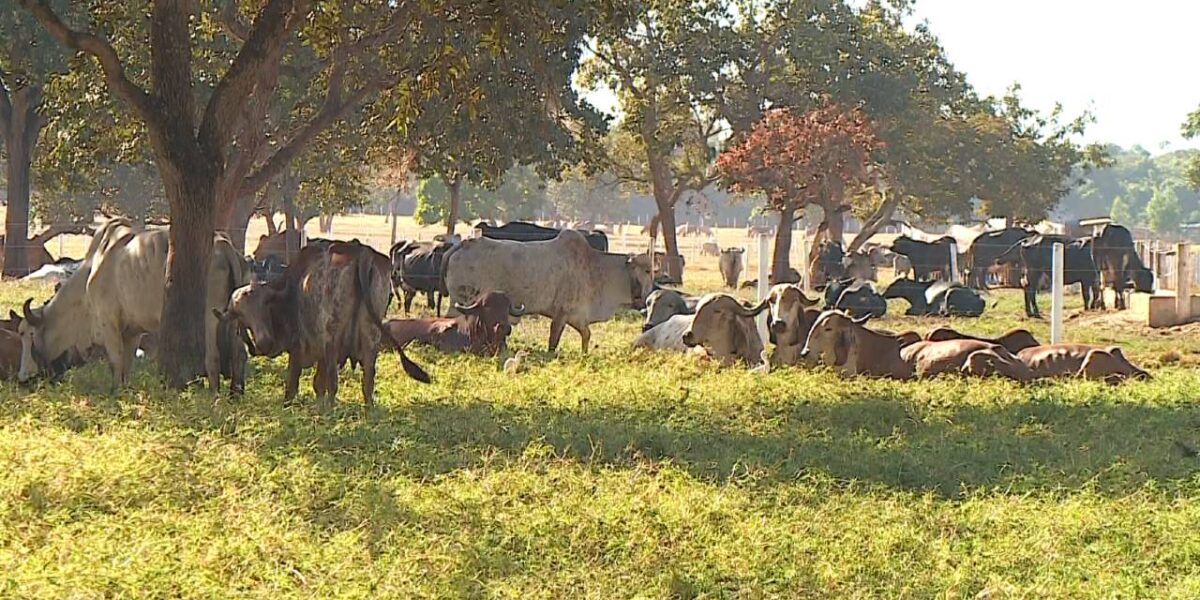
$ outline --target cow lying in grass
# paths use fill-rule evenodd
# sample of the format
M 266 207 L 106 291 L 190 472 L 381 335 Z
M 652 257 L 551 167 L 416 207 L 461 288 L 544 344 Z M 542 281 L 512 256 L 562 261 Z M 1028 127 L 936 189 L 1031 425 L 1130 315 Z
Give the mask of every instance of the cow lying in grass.
M 766 301 L 754 306 L 747 306 L 729 294 L 708 294 L 701 298 L 693 315 L 677 315 L 641 334 L 633 342 L 633 347 L 680 351 L 702 346 L 710 356 L 727 366 L 740 361 L 752 366 L 761 364 L 764 346 L 753 319 L 769 307 Z
M 488 292 L 470 305 L 454 305 L 461 314 L 458 318 L 442 317 L 411 319 L 393 319 L 384 323 L 385 334 L 382 347 L 401 350 L 413 342 L 423 343 L 448 353 L 468 351 L 481 355 L 495 356 L 507 348 L 507 339 L 512 329 L 509 319 L 524 315 L 524 306 L 513 306 L 504 292 Z

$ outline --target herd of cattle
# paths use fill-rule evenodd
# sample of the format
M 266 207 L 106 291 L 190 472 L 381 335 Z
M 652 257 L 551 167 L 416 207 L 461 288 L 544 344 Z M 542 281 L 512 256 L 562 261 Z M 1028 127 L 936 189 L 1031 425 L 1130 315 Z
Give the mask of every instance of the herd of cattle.
M 590 325 L 612 318 L 621 308 L 643 308 L 645 320 L 634 347 L 685 351 L 698 347 L 723 364 L 827 365 L 844 374 L 907 378 L 956 370 L 975 375 L 999 375 L 1022 381 L 1055 376 L 1077 375 L 1114 381 L 1147 374 L 1128 362 L 1118 348 L 1071 344 L 1041 345 L 1022 329 L 995 340 L 975 338 L 942 328 L 922 337 L 912 332 L 897 334 L 867 328 L 865 322 L 887 312 L 886 298 L 907 298 L 910 314 L 979 315 L 985 306 L 975 287 L 937 279 L 950 271 L 946 243 L 900 239 L 887 251 L 908 259 L 915 277 L 897 279 L 880 295 L 861 266 L 878 259 L 879 247 L 846 256 L 835 243 L 821 247 L 818 267 L 824 277 L 824 311 L 796 283 L 776 282 L 765 300 L 751 306 L 726 293 L 692 296 L 664 286 L 654 277 L 660 256 L 610 254 L 604 233 L 555 229 L 519 222 L 498 227 L 480 223 L 476 238 L 397 243 L 388 257 L 357 241 L 309 240 L 295 256 L 242 258 L 222 234 L 215 236 L 209 269 L 205 337 L 205 375 L 215 391 L 227 377 L 236 393 L 244 389 L 247 354 L 289 357 L 284 398 L 295 398 L 303 369 L 316 366 L 312 387 L 319 400 L 332 403 L 338 391 L 339 369 L 348 363 L 362 370 L 362 393 L 368 406 L 373 403 L 376 362 L 380 350 L 395 350 L 408 377 L 428 383 L 430 375 L 404 353 L 409 343 L 420 342 L 446 352 L 463 351 L 492 356 L 504 354 L 514 318 L 536 314 L 550 318 L 549 350 L 556 350 L 566 325 L 579 332 L 585 353 L 590 345 Z M 95 359 L 108 362 L 115 386 L 125 386 L 137 350 L 153 354 L 164 298 L 168 232 L 163 228 L 142 228 L 124 219 L 113 219 L 97 230 L 81 263 L 44 304 L 34 308 L 32 298 L 0 324 L 0 371 L 23 382 L 41 376 L 56 378 L 69 368 Z M 1150 287 L 1126 229 L 1112 225 L 1093 239 L 1068 241 L 1067 276 L 1098 298 L 1100 275 L 1117 289 Z M 968 282 L 985 283 L 984 272 L 1008 263 L 1022 265 L 1028 299 L 1033 297 L 1049 262 L 1049 247 L 1058 237 L 1004 231 L 983 236 L 967 251 Z M 416 293 L 426 294 L 438 317 L 383 320 L 393 295 L 402 298 L 406 314 Z M 719 263 L 730 287 L 737 285 L 741 252 L 723 251 Z M 769 310 L 769 340 L 762 340 L 753 318 Z M 449 298 L 458 316 L 441 316 L 442 299 Z

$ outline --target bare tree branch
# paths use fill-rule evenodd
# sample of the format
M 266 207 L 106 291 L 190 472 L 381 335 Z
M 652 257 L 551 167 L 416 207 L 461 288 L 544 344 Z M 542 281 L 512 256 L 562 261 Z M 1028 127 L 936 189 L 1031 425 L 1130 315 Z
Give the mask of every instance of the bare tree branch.
M 58 236 L 66 234 L 87 235 L 94 235 L 94 231 L 90 226 L 83 224 L 66 224 L 56 223 L 51 225 L 45 230 L 39 233 L 30 239 L 30 245 L 37 246 L 43 246 L 48 242 Z
M 74 30 L 67 26 L 50 7 L 40 0 L 18 0 L 22 7 L 29 11 L 58 42 L 76 51 L 84 52 L 97 58 L 105 74 L 106 82 L 111 92 L 126 101 L 150 128 L 161 130 L 162 124 L 151 97 L 147 92 L 128 78 L 123 64 L 110 43 L 103 38 L 92 34 Z
M 225 0 L 218 16 L 221 24 L 232 36 L 243 42 L 245 42 L 250 36 L 250 25 L 243 20 L 237 5 L 237 0 Z

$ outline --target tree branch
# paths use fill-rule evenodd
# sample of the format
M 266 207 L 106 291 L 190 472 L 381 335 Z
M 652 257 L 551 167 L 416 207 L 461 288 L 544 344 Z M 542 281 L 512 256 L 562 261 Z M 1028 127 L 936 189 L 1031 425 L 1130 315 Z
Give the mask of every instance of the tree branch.
M 94 231 L 91 227 L 84 224 L 66 224 L 54 223 L 45 230 L 39 233 L 29 240 L 31 245 L 43 246 L 48 242 L 58 236 L 66 234 L 87 235 L 94 235 Z
M 300 15 L 306 12 L 307 0 L 270 0 L 255 21 L 248 38 L 239 51 L 228 71 L 218 84 L 206 107 L 199 131 L 199 142 L 210 151 L 223 154 L 236 130 L 236 125 L 241 114 L 239 107 L 248 97 L 258 81 L 260 70 L 265 66 L 281 60 L 287 37 Z M 265 89 L 259 93 L 268 93 Z
M 90 33 L 76 31 L 67 26 L 43 0 L 18 0 L 21 6 L 31 13 L 47 31 L 52 36 L 61 44 L 73 50 L 90 54 L 98 60 L 105 75 L 106 82 L 111 92 L 126 101 L 150 128 L 161 130 L 161 121 L 152 99 L 147 92 L 128 78 L 123 64 L 108 41 Z
M 237 0 L 225 0 L 218 16 L 220 22 L 225 29 L 234 37 L 240 41 L 245 42 L 250 36 L 250 25 L 244 22 L 237 6 Z

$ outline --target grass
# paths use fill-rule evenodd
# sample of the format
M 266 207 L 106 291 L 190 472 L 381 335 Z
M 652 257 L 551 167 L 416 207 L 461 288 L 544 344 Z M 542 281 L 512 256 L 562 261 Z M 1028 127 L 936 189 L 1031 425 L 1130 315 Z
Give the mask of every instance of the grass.
M 108 371 L 97 364 L 71 373 L 64 384 L 26 389 L 0 384 L 0 598 L 266 598 L 487 597 L 491 598 L 1160 597 L 1193 598 L 1200 595 L 1200 460 L 1188 449 L 1200 447 L 1199 340 L 1193 331 L 1163 335 L 1088 315 L 1070 321 L 1072 339 L 1122 343 L 1156 378 L 1115 387 L 1077 380 L 1019 386 L 996 380 L 943 379 L 912 383 L 839 379 L 827 371 L 777 370 L 766 376 L 715 366 L 692 356 L 631 351 L 627 346 L 640 326 L 634 314 L 595 327 L 593 352 L 585 357 L 570 333 L 558 357 L 545 354 L 546 321 L 530 318 L 517 327 L 513 347 L 532 350 L 528 372 L 504 377 L 495 359 L 413 353 L 436 379 L 427 387 L 405 379 L 393 355 L 382 357 L 377 410 L 365 415 L 352 372 L 334 412 L 317 411 L 305 377 L 300 404 L 281 404 L 284 361 L 255 359 L 246 397 L 213 399 L 201 390 L 167 391 L 144 365 L 129 390 L 107 395 Z M 986 317 L 952 324 L 983 333 L 1025 325 L 1044 338 L 1047 325 L 1018 318 L 1020 296 L 1000 291 Z M 47 288 L 4 284 L 0 297 L 8 307 Z M 943 320 L 889 317 L 879 327 L 924 330 Z M 701 264 L 688 277 L 701 288 L 716 286 L 711 265 Z

